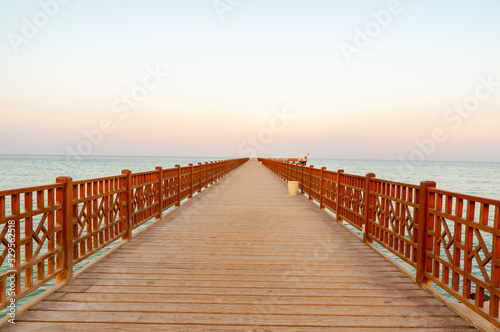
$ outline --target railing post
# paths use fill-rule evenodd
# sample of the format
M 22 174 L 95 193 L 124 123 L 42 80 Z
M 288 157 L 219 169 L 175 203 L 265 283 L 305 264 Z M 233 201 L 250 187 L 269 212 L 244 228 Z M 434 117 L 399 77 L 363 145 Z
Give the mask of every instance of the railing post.
M 324 209 L 325 208 L 323 204 L 323 187 L 324 175 L 324 171 L 326 168 L 327 167 L 323 167 L 321 168 L 320 189 L 320 209 Z
M 312 190 L 312 181 L 311 183 L 312 177 L 312 168 L 315 166 L 311 165 L 309 167 L 309 195 L 308 199 L 311 200 L 313 199 L 311 194 Z
M 205 162 L 206 169 L 205 172 L 205 177 L 206 179 L 205 184 L 205 188 L 207 188 L 209 183 L 207 182 L 209 182 L 208 177 L 208 162 Z
M 372 209 L 374 202 L 373 195 L 371 194 L 372 190 L 372 184 L 373 186 L 372 178 L 376 176 L 374 173 L 368 173 L 366 176 L 364 204 L 364 222 L 362 227 L 363 237 L 363 242 L 368 243 L 372 243 L 371 234 L 371 227 L 370 220 L 373 220 L 373 209 Z
M 178 178 L 177 185 L 177 202 L 175 205 L 176 207 L 180 206 L 181 202 L 181 166 L 179 165 L 175 165 L 175 166 L 177 169 L 177 180 Z
M 337 188 L 336 193 L 336 218 L 337 222 L 342 222 L 342 218 L 340 216 L 340 209 L 341 189 L 341 174 L 345 171 L 343 170 L 342 169 L 337 171 L 337 179 L 336 184 Z
M 58 177 L 55 182 L 64 183 L 63 191 L 58 191 L 56 198 L 58 204 L 62 204 L 62 219 L 57 218 L 57 226 L 62 226 L 62 232 L 58 234 L 56 241 L 58 247 L 62 248 L 62 254 L 57 256 L 56 261 L 57 269 L 62 269 L 62 273 L 57 276 L 56 281 L 57 283 L 62 282 L 70 282 L 73 278 L 73 182 L 71 177 Z
M 464 241 L 465 246 L 464 253 L 464 262 L 463 269 L 466 274 L 471 274 L 472 270 L 474 253 L 474 228 L 469 225 L 474 222 L 475 216 L 476 203 L 470 200 L 467 205 L 466 212 L 466 218 L 468 222 L 465 226 L 465 237 Z M 463 283 L 463 287 L 462 294 L 465 298 L 470 298 L 472 289 L 472 284 L 470 279 L 465 279 Z M 478 287 L 476 289 L 476 296 L 478 297 L 475 301 L 476 304 L 480 303 L 482 306 L 484 303 L 484 288 Z M 434 266 L 434 275 L 436 275 L 439 270 L 439 265 L 435 263 Z M 433 248 L 436 256 L 439 252 L 440 248 L 436 246 L 436 248 Z M 436 206 L 433 205 L 429 208 L 433 208 Z
M 430 208 L 434 207 L 434 194 L 429 194 L 428 189 L 436 187 L 436 183 L 432 181 L 428 181 L 420 183 L 419 203 L 417 245 L 417 258 L 416 281 L 419 285 L 428 284 L 432 282 L 425 277 L 425 271 L 431 272 L 432 268 L 432 262 L 427 260 L 427 250 L 432 250 L 433 246 L 433 238 L 428 238 L 428 230 L 429 226 L 434 227 L 434 219 L 430 217 L 428 212 Z
M 212 170 L 213 168 L 212 175 L 213 173 L 212 178 L 212 183 L 218 182 L 217 181 L 217 161 L 214 161 L 212 164 Z
M 216 162 L 212 162 L 212 184 L 216 182 L 217 180 L 217 162 L 215 161 Z
M 131 174 L 133 173 L 129 170 L 122 170 L 122 174 L 126 175 L 125 180 L 124 178 L 125 184 L 125 190 L 123 202 L 125 203 L 125 207 L 124 207 L 126 219 L 126 231 L 122 238 L 124 240 L 130 240 L 132 237 L 133 224 L 132 223 L 132 190 L 133 192 L 132 185 L 132 179 Z
M 14 257 L 10 256 L 14 261 L 13 267 L 9 266 L 11 270 L 15 270 L 15 279 L 10 282 L 14 284 L 14 294 L 10 297 L 15 299 L 16 295 L 21 293 L 21 275 L 20 270 L 21 264 L 21 220 L 17 218 L 14 222 L 14 241 L 15 245 L 14 250 Z M 11 211 L 12 215 L 19 215 L 21 212 L 20 204 L 21 202 L 21 198 L 20 194 L 13 194 L 11 197 Z M 57 256 L 57 268 L 64 268 L 64 260 L 65 256 L 64 247 L 62 243 L 62 238 L 57 238 L 57 246 L 63 248 L 63 252 Z M 57 189 L 57 204 L 62 204 L 65 186 L 61 189 Z M 58 222 L 58 226 L 64 223 L 64 218 L 58 216 L 57 220 Z M 8 294 L 2 294 L 1 297 L 4 301 Z M 64 214 L 64 208 L 57 212 Z M 7 288 L 12 286 L 6 286 Z M 12 241 L 10 238 L 9 242 Z M 8 248 L 7 245 L 4 247 Z
M 188 198 L 191 199 L 193 196 L 194 178 L 193 172 L 194 172 L 193 168 L 193 164 L 191 163 L 189 164 L 190 168 L 190 194 Z
M 207 188 L 212 182 L 211 183 L 212 176 L 212 161 L 211 161 L 207 163 Z
M 214 169 L 215 169 L 214 165 L 215 165 L 213 161 L 212 162 L 211 160 L 210 165 L 211 173 L 210 171 L 211 179 L 210 184 L 213 184 L 214 182 Z
M 198 162 L 199 168 L 198 174 L 199 182 L 199 188 L 198 192 L 200 193 L 202 190 L 202 163 L 200 162 Z
M 161 167 L 157 167 L 155 168 L 158 172 L 158 213 L 155 219 L 161 219 L 163 210 L 163 168 Z
M 304 195 L 303 185 L 304 179 L 304 164 L 301 164 L 301 178 L 300 185 L 301 195 Z
M 214 182 L 217 182 L 219 177 L 219 162 L 221 161 L 215 161 L 214 164 L 214 174 L 215 174 L 214 178 Z

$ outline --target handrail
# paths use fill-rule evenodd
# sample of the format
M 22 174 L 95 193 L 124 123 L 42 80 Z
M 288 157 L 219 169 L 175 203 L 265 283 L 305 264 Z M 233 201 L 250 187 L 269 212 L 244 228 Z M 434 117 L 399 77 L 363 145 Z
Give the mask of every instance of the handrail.
M 378 244 L 413 268 L 415 281 L 421 285 L 429 285 L 433 283 L 494 325 L 500 328 L 499 313 L 500 287 L 500 201 L 436 189 L 436 182 L 425 182 L 415 185 L 379 179 L 372 173 L 362 176 L 344 173 L 344 170 L 333 171 L 267 159 L 258 158 L 260 162 L 285 181 L 298 181 L 301 193 L 318 202 L 321 209 L 327 209 L 334 213 L 338 222 L 345 222 L 363 233 L 363 242 Z
M 58 177 L 55 184 L 0 191 L 0 310 L 33 292 L 55 278 L 57 283 L 65 283 L 73 280 L 73 270 L 76 265 L 119 239 L 126 241 L 132 239 L 132 231 L 153 218 L 160 219 L 164 211 L 174 206 L 179 206 L 183 199 L 193 197 L 193 193 L 198 192 L 222 178 L 247 161 L 248 158 L 224 160 L 202 164 L 164 169 L 159 167 L 152 171 L 134 173 L 125 170 L 119 175 L 76 181 L 69 177 Z

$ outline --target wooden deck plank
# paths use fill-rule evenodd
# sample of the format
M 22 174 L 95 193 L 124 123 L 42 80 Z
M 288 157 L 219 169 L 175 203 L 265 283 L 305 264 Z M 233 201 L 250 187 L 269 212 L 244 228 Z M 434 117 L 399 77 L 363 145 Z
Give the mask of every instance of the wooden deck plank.
M 257 304 L 230 304 L 178 303 L 126 303 L 104 302 L 74 302 L 52 301 L 45 301 L 35 306 L 32 310 L 51 311 L 99 311 L 126 312 L 133 311 L 137 312 L 178 313 L 216 313 L 221 314 L 225 313 L 240 314 L 261 314 L 262 307 Z M 372 315 L 381 316 L 456 316 L 445 306 L 421 306 L 415 307 L 410 310 L 405 306 L 378 306 L 374 311 L 372 306 L 348 306 L 342 305 L 338 306 L 320 305 L 273 305 L 271 306 L 266 306 L 266 314 L 298 315 L 349 316 L 368 316 Z
M 196 281 L 219 281 L 223 280 L 228 281 L 253 282 L 287 282 L 286 278 L 279 276 L 247 275 L 249 276 L 219 275 L 175 274 L 141 273 L 129 274 L 125 274 L 113 272 L 105 273 L 99 273 L 87 272 L 79 277 L 77 280 L 90 279 L 108 279 L 112 280 L 118 278 L 121 280 L 176 280 L 187 281 L 191 280 Z M 301 277 L 301 282 L 318 283 L 326 284 L 333 283 L 364 283 L 368 284 L 373 283 L 396 283 L 415 284 L 409 278 L 401 276 L 385 277 L 375 277 L 368 279 L 361 277 L 322 277 L 309 275 Z M 76 284 L 76 279 L 74 284 Z
M 289 196 L 283 183 L 257 162 L 249 162 L 199 196 L 175 210 L 162 220 L 87 270 L 71 284 L 60 289 L 17 319 L 16 330 L 37 331 L 95 330 L 148 331 L 320 331 L 366 331 L 403 329 L 426 330 L 474 330 L 472 326 L 411 280 L 301 196 Z
M 469 326 L 463 319 L 455 316 L 377 316 L 372 314 L 368 316 L 346 316 L 290 315 L 268 314 L 264 311 L 260 314 L 238 314 L 226 313 L 222 314 L 188 313 L 170 313 L 166 312 L 158 313 L 128 311 L 130 312 L 100 311 L 85 312 L 77 311 L 45 311 L 31 310 L 23 315 L 22 321 L 41 322 L 88 322 L 111 323 L 153 324 L 180 324 L 225 325 L 229 324 L 247 326 L 258 326 L 275 325 L 279 326 L 326 327 L 334 326 L 339 327 L 377 327 L 381 328 L 388 327 L 446 327 L 461 328 Z
M 169 274 L 187 274 L 210 275 L 222 275 L 231 276 L 235 275 L 248 276 L 282 276 L 287 275 L 293 277 L 307 276 L 312 274 L 300 266 L 291 266 L 288 268 L 278 268 L 265 270 L 247 269 L 223 269 L 214 267 L 199 269 L 179 268 L 175 269 L 171 268 L 153 267 L 148 268 L 142 267 L 140 271 L 133 267 L 122 267 L 118 266 L 97 266 L 89 270 L 89 272 L 105 273 L 110 272 L 116 273 L 131 274 L 156 273 Z M 362 268 L 357 270 L 352 269 L 348 270 L 327 270 L 315 271 L 315 276 L 336 278 L 337 277 L 358 277 L 363 276 L 367 278 L 378 277 L 376 278 L 391 277 L 402 277 L 401 271 L 378 271 L 374 277 L 374 271 L 370 271 Z
M 222 325 L 215 326 L 187 324 L 183 325 L 173 324 L 136 324 L 112 323 L 68 323 L 46 322 L 20 322 L 13 326 L 7 327 L 4 331 L 21 331 L 36 332 L 51 331 L 55 332 L 80 331 L 137 331 L 139 328 L 141 332 L 170 331 L 208 332 L 221 331 L 250 331 L 254 332 L 285 331 L 303 332 L 326 331 L 336 332 L 341 331 L 346 332 L 346 327 L 295 327 L 272 326 L 260 327 L 256 326 L 246 327 L 232 325 L 220 326 Z M 413 332 L 470 332 L 475 330 L 472 328 L 435 328 L 430 327 L 426 328 L 406 328 L 404 329 Z M 360 328 L 354 327 L 349 327 L 348 332 L 377 332 L 381 329 L 377 327 L 370 328 L 366 327 Z M 400 332 L 402 328 L 384 328 L 384 331 L 395 332 Z
M 424 290 L 406 289 L 390 289 L 390 293 L 388 289 L 308 289 L 286 288 L 282 289 L 274 288 L 228 288 L 221 284 L 216 287 L 192 287 L 180 286 L 164 287 L 166 286 L 156 287 L 122 286 L 77 286 L 71 285 L 63 288 L 59 292 L 78 293 L 91 293 L 95 294 L 108 293 L 154 294 L 194 294 L 217 295 L 269 295 L 278 294 L 286 296 L 306 296 L 310 297 L 317 296 L 357 296 L 378 297 L 382 296 L 393 297 L 430 297 L 429 293 Z
M 170 294 L 166 296 L 162 294 L 130 294 L 132 293 L 118 294 L 103 293 L 97 296 L 93 293 L 56 293 L 48 297 L 47 301 L 82 302 L 93 302 L 97 303 L 102 302 L 129 303 L 200 303 L 215 304 L 219 303 L 240 304 L 262 304 L 263 306 L 272 305 L 336 305 L 359 306 L 405 306 L 409 307 L 420 306 L 440 306 L 443 304 L 434 297 L 361 297 L 325 296 L 318 297 L 296 296 L 286 296 L 278 294 L 274 296 L 242 295 L 234 295 Z
M 336 283 L 318 283 L 302 282 L 298 283 L 286 281 L 262 282 L 242 281 L 233 281 L 227 280 L 223 283 L 225 288 L 248 288 L 281 289 L 293 288 L 302 289 L 319 289 L 323 290 L 336 289 L 359 289 L 363 290 L 373 289 L 394 290 L 398 289 L 409 290 L 416 290 L 420 289 L 418 285 L 410 283 L 390 283 L 380 281 L 379 283 L 356 283 L 352 282 Z M 221 287 L 221 282 L 218 280 L 207 281 L 179 280 L 146 280 L 136 279 L 132 280 L 128 279 L 115 280 L 105 279 L 94 279 L 78 278 L 72 285 L 101 286 L 132 286 L 155 287 L 167 286 L 168 287 L 193 287 L 204 288 Z

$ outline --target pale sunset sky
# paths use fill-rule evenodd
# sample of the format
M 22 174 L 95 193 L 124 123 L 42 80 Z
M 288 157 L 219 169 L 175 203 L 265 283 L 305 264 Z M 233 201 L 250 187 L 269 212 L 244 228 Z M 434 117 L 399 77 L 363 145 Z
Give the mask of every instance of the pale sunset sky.
M 500 161 L 500 0 L 302 0 L 0 0 L 0 154 L 54 154 L 170 156 L 199 156 L 238 157 L 256 153 L 260 156 L 302 156 L 308 153 L 316 158 L 461 160 Z

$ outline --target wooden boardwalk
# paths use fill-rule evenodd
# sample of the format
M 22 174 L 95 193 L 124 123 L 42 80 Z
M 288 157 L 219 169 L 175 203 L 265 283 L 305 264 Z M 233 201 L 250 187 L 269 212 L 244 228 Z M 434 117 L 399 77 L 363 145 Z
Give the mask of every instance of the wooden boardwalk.
M 131 331 L 272 331 L 401 330 L 407 328 L 425 328 L 473 331 L 473 327 L 386 261 L 302 196 L 289 196 L 283 182 L 263 166 L 254 161 L 250 161 L 194 199 L 188 202 L 87 270 L 69 285 L 65 286 L 18 318 L 15 325 L 5 330 L 48 331 L 118 330 Z

